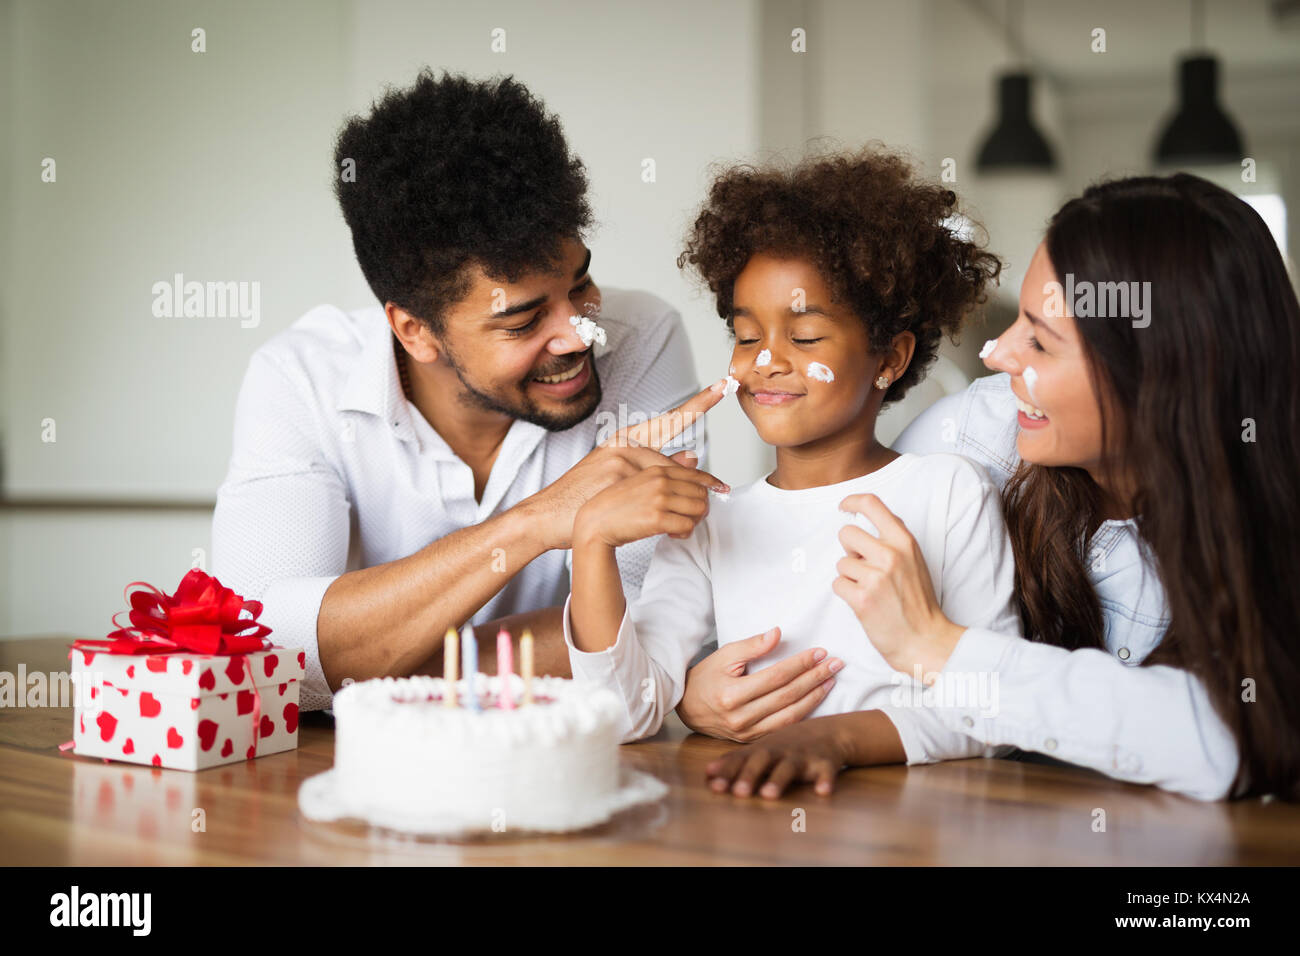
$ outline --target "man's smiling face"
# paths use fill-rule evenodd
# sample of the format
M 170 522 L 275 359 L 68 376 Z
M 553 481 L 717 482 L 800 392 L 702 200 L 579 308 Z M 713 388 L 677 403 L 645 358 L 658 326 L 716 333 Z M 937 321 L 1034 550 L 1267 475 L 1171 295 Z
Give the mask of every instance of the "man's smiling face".
M 458 303 L 446 309 L 443 331 L 438 337 L 444 362 L 454 371 L 463 387 L 461 401 L 479 409 L 498 412 L 556 431 L 568 429 L 588 417 L 600 403 L 601 391 L 591 347 L 583 343 L 570 319 L 573 315 L 598 318 L 602 298 L 589 273 L 591 253 L 577 238 L 561 241 L 561 260 L 558 270 L 528 272 L 513 282 L 488 276 L 478 267 L 471 273 L 468 292 Z

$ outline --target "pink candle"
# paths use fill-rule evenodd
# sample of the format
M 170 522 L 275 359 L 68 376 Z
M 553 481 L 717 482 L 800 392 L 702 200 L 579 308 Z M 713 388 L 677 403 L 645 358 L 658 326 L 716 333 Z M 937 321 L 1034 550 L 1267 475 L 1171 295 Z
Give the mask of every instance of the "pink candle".
M 510 686 L 510 677 L 513 672 L 513 656 L 511 635 L 503 628 L 499 632 L 497 638 L 497 654 L 499 685 L 499 707 L 504 710 L 512 710 L 515 706 Z

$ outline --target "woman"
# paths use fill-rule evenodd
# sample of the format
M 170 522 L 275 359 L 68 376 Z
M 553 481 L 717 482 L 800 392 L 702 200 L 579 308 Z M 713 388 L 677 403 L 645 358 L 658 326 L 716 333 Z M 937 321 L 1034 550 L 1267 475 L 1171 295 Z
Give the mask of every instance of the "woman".
M 1203 799 L 1268 792 L 1290 800 L 1300 796 L 1300 577 L 1295 552 L 1300 533 L 1300 309 L 1277 248 L 1262 220 L 1244 201 L 1196 176 L 1125 179 L 1091 188 L 1057 212 L 1024 280 L 1017 321 L 985 352 L 988 366 L 999 372 L 940 402 L 915 421 L 895 446 L 902 451 L 955 451 L 979 461 L 1003 488 L 1003 504 L 1016 556 L 1017 598 L 1027 641 L 949 622 L 938 609 L 913 540 L 877 501 L 853 501 L 882 532 L 851 538 L 835 585 L 888 663 L 905 674 L 997 673 L 999 692 L 995 716 L 967 707 L 935 707 L 942 722 L 977 743 L 1037 751 L 1132 782 L 1150 783 Z M 794 779 L 820 779 L 845 753 L 821 718 L 787 725 L 709 765 L 714 789 L 776 796 Z M 693 728 L 711 732 L 741 723 L 729 702 L 744 700 L 750 727 L 807 700 L 797 682 L 759 688 L 724 670 L 736 662 L 706 660 L 692 673 L 680 711 Z M 857 753 L 904 753 L 909 764 L 966 755 L 970 750 L 903 735 Z M 1120 285 L 1128 292 L 1127 308 L 1116 317 Z

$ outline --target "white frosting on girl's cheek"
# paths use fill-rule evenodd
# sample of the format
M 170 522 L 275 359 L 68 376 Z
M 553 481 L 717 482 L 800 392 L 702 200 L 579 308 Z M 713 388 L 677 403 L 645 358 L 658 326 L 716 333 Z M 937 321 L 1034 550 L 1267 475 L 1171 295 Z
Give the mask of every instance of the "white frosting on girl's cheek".
M 987 359 L 996 350 L 998 343 L 997 339 L 986 340 L 978 356 L 982 360 Z
M 754 363 L 756 367 L 763 367 L 770 363 L 772 356 L 770 350 L 762 349 L 758 355 Z
M 816 380 L 829 383 L 834 381 L 835 377 L 833 371 L 823 364 L 816 362 L 812 362 L 807 367 L 807 374 L 812 378 Z
M 738 390 L 740 383 L 729 373 L 725 380 L 725 386 L 723 392 L 724 398 L 735 394 Z
M 1035 387 L 1038 380 L 1038 374 L 1032 366 L 1026 366 L 1023 371 L 1022 375 L 1031 400 L 1036 406 L 1040 403 L 1035 391 Z

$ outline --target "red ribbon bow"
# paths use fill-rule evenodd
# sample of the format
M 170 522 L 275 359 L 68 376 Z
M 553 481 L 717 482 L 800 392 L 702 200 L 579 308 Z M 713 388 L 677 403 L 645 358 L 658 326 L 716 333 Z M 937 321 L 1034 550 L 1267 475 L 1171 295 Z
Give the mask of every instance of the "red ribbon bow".
M 191 569 L 181 581 L 174 595 L 170 595 L 144 582 L 132 582 L 123 592 L 130 605 L 130 626 L 122 626 L 117 619 L 122 612 L 114 615 L 113 622 L 118 627 L 103 640 L 79 640 L 73 643 L 75 648 L 115 654 L 161 654 L 180 652 L 220 655 L 239 655 L 262 650 L 269 644 L 262 638 L 271 632 L 270 627 L 255 620 L 264 608 L 260 601 L 246 600 L 200 569 Z M 246 609 L 252 617 L 240 617 Z

